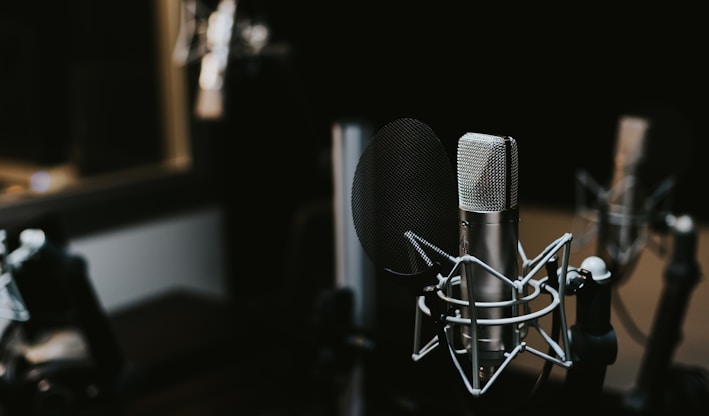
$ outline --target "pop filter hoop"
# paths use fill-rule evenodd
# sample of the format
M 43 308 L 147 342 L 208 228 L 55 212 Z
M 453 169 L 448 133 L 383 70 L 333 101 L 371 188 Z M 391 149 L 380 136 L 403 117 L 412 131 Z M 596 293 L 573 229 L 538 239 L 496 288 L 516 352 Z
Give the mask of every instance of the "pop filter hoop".
M 429 316 L 441 324 L 447 347 L 454 365 L 469 393 L 476 398 L 485 394 L 514 359 L 525 352 L 564 368 L 570 368 L 572 364 L 565 312 L 564 295 L 566 291 L 568 272 L 576 273 L 577 269 L 569 268 L 570 244 L 573 236 L 568 232 L 550 244 L 534 259 L 527 258 L 520 242 L 518 252 L 523 265 L 524 275 L 512 279 L 500 273 L 476 257 L 469 255 L 449 258 L 455 264 L 447 275 L 437 274 L 438 283 L 428 290 L 429 295 L 420 295 L 417 300 L 414 340 L 413 360 L 418 362 L 441 343 L 439 334 L 422 346 L 422 335 L 423 315 Z M 505 360 L 485 382 L 477 370 L 479 366 L 476 329 L 477 325 L 512 325 L 514 329 L 514 345 L 505 355 Z M 511 299 L 506 301 L 492 302 L 470 302 L 454 295 L 456 286 L 460 285 L 460 271 L 461 267 L 478 267 L 500 280 L 510 289 Z M 552 339 L 539 323 L 539 319 L 558 309 L 560 313 L 561 341 Z M 476 309 L 509 307 L 518 312 L 509 317 L 496 319 L 477 318 Z M 561 250 L 562 265 L 558 271 L 558 282 L 549 282 L 549 276 L 540 276 L 540 272 L 548 262 L 557 257 Z M 537 330 L 554 355 L 546 353 L 525 341 L 529 328 Z M 471 350 L 455 347 L 455 335 L 462 326 L 470 327 L 471 341 Z M 531 303 L 544 291 L 551 296 L 549 303 L 543 307 L 532 310 Z M 466 371 L 463 357 L 470 357 L 470 372 Z M 468 308 L 470 318 L 461 317 L 461 308 Z M 434 310 L 446 312 L 436 317 Z

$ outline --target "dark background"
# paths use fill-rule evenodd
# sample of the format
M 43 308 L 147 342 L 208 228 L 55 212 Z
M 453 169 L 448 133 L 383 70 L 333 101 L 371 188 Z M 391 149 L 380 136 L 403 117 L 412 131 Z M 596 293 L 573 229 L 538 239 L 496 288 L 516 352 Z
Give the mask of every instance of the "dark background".
M 457 138 L 470 131 L 513 136 L 520 146 L 520 195 L 524 203 L 574 208 L 574 171 L 585 169 L 602 185 L 610 179 L 614 144 L 619 116 L 630 113 L 649 114 L 659 130 L 652 139 L 649 166 L 652 182 L 678 174 L 677 211 L 708 219 L 697 200 L 705 177 L 701 168 L 702 155 L 707 151 L 704 98 L 707 92 L 706 65 L 701 55 L 706 31 L 698 11 L 691 8 L 663 8 L 620 6 L 571 9 L 450 2 L 358 1 L 292 3 L 280 0 L 240 1 L 238 15 L 266 21 L 272 33 L 272 43 L 287 47 L 286 54 L 231 59 L 226 80 L 227 116 L 219 123 L 193 122 L 194 145 L 202 162 L 239 197 L 251 199 L 254 216 L 277 209 L 296 209 L 300 204 L 331 193 L 330 150 L 333 123 L 340 118 L 360 117 L 378 128 L 399 117 L 414 117 L 433 127 L 454 161 Z M 87 175 L 161 159 L 153 7 L 148 3 L 45 2 L 35 6 L 11 1 L 1 14 L 5 59 L 0 78 L 3 90 L 0 143 L 3 156 L 55 165 L 71 159 Z M 198 62 L 191 63 L 189 87 L 195 92 Z M 202 1 L 204 15 L 215 7 L 216 0 Z M 224 187 L 214 187 L 218 194 L 228 193 Z
M 266 17 L 276 36 L 293 46 L 289 62 L 265 64 L 256 80 L 240 74 L 235 64 L 232 75 L 234 113 L 231 122 L 246 129 L 239 120 L 253 117 L 251 131 L 232 141 L 233 153 L 264 158 L 260 172 L 274 172 L 272 195 L 281 200 L 297 201 L 299 196 L 281 193 L 287 188 L 307 199 L 312 186 L 292 187 L 295 173 L 311 184 L 322 178 L 313 170 L 331 141 L 330 124 L 339 117 L 362 116 L 378 127 L 399 117 L 415 117 L 431 126 L 454 158 L 457 139 L 467 131 L 512 135 L 520 146 L 520 191 L 523 202 L 573 208 L 574 171 L 585 168 L 601 185 L 609 181 L 618 118 L 625 113 L 649 114 L 663 131 L 652 141 L 652 170 L 656 179 L 673 174 L 681 175 L 678 209 L 706 219 L 704 211 L 695 201 L 702 187 L 701 157 L 707 150 L 704 97 L 707 90 L 704 60 L 700 58 L 706 31 L 695 10 L 621 6 L 574 8 L 544 8 L 501 5 L 389 1 L 310 2 L 296 5 L 286 1 L 253 2 L 252 8 Z
M 48 213 L 58 219 L 66 239 L 133 221 L 162 216 L 197 205 L 218 203 L 225 210 L 230 286 L 236 305 L 230 341 L 246 349 L 238 354 L 248 364 L 237 384 L 266 405 L 285 408 L 311 405 L 310 398 L 331 393 L 334 361 L 325 359 L 337 337 L 321 319 L 328 314 L 327 294 L 333 283 L 332 169 L 330 155 L 333 123 L 342 118 L 359 117 L 378 127 L 401 117 L 414 117 L 432 126 L 454 161 L 457 139 L 468 131 L 513 136 L 520 147 L 520 203 L 573 210 L 576 170 L 587 170 L 601 185 L 609 181 L 618 118 L 627 113 L 650 114 L 661 132 L 652 143 L 651 177 L 654 181 L 675 173 L 679 177 L 675 210 L 709 221 L 709 213 L 700 202 L 707 177 L 702 166 L 707 149 L 707 64 L 703 54 L 708 33 L 701 11 L 683 7 L 579 6 L 545 7 L 481 2 L 329 1 L 239 1 L 238 13 L 264 19 L 273 32 L 272 42 L 287 46 L 287 54 L 230 60 L 225 87 L 227 111 L 222 121 L 204 122 L 189 115 L 200 175 L 191 179 L 102 192 L 101 198 L 41 207 L 29 213 Z M 138 164 L 160 158 L 156 95 L 142 93 L 158 90 L 150 1 L 96 2 L 78 1 L 12 2 L 4 6 L 1 30 L 4 56 L 0 64 L 0 85 L 6 97 L 0 100 L 0 155 L 52 163 L 76 160 L 89 175 L 118 164 Z M 424 407 L 437 405 L 436 394 L 447 394 L 452 378 L 431 387 L 429 375 L 439 376 L 435 361 L 414 366 L 409 359 L 413 313 L 409 296 L 385 281 L 379 281 L 378 332 L 372 335 L 379 348 L 372 358 L 372 392 L 392 414 L 406 414 L 404 400 Z M 189 67 L 190 99 L 194 100 L 197 64 Z M 281 403 L 272 403 L 275 390 Z M 138 142 L 146 151 L 135 152 Z M 213 9 L 215 1 L 202 2 Z

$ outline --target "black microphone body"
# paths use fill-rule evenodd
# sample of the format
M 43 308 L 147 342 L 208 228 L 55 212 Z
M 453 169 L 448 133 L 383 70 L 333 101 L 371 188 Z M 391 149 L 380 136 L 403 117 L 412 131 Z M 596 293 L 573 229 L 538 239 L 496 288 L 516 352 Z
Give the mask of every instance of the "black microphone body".
M 458 174 L 460 237 L 460 255 L 472 255 L 512 281 L 518 277 L 518 232 L 519 212 L 517 202 L 518 159 L 516 142 L 512 138 L 473 133 L 466 133 L 458 142 Z M 462 326 L 460 341 L 467 351 L 477 355 L 480 376 L 484 380 L 490 377 L 505 359 L 505 352 L 509 352 L 514 344 L 514 329 L 512 325 L 476 325 Z M 461 271 L 461 300 L 480 303 L 510 301 L 513 295 L 512 288 L 478 264 L 467 263 Z M 463 318 L 496 319 L 512 317 L 512 307 L 480 307 L 462 309 Z M 476 347 L 472 345 L 473 338 L 477 339 Z

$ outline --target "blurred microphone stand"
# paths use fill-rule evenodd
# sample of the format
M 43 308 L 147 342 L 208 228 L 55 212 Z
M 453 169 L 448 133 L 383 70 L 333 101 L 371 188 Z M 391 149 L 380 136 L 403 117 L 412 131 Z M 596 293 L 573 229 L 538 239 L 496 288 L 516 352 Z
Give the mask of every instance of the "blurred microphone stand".
M 697 245 L 697 231 L 693 219 L 688 215 L 680 216 L 666 215 L 664 225 L 671 231 L 674 238 L 673 254 L 665 270 L 665 283 L 638 375 L 636 385 L 624 398 L 624 408 L 638 414 L 673 414 L 681 410 L 696 411 L 707 406 L 709 402 L 709 375 L 706 369 L 690 367 L 672 366 L 672 357 L 682 338 L 682 325 L 691 294 L 700 279 L 701 271 L 696 257 Z

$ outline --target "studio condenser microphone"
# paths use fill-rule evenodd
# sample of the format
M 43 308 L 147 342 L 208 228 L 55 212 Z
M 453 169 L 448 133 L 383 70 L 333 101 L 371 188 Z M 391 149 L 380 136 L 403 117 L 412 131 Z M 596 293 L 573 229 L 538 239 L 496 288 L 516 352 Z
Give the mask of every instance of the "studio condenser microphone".
M 514 138 L 475 133 L 466 133 L 458 141 L 457 160 L 460 232 L 460 255 L 472 255 L 510 279 L 516 279 L 518 275 L 518 153 Z M 493 306 L 497 303 L 509 304 L 513 294 L 509 286 L 478 264 L 468 262 L 461 270 L 460 294 L 462 299 L 470 303 L 470 307 L 461 309 L 462 316 L 472 320 L 470 326 L 461 326 L 460 341 L 467 351 L 477 355 L 481 379 L 485 380 L 494 373 L 514 344 L 512 325 L 498 325 L 480 326 L 475 324 L 476 319 L 508 319 L 513 313 L 512 306 Z M 477 349 L 471 344 L 477 338 Z M 471 331 L 477 331 L 474 337 Z
M 507 385 L 488 395 L 515 358 L 525 352 L 544 361 L 544 366 L 531 391 L 531 397 L 545 381 L 552 365 L 570 368 L 573 364 L 564 307 L 568 271 L 577 269 L 569 267 L 571 233 L 565 233 L 532 258 L 527 257 L 518 238 L 518 150 L 516 141 L 510 137 L 473 133 L 464 134 L 458 141 L 457 177 L 443 146 L 430 127 L 415 119 L 398 119 L 386 125 L 374 135 L 361 155 L 354 175 L 352 189 L 352 212 L 355 229 L 366 254 L 384 273 L 378 274 L 399 284 L 415 297 L 416 309 L 412 359 L 418 362 L 440 347 L 450 356 L 454 370 L 472 397 L 488 397 L 480 405 L 498 407 L 498 393 L 502 393 L 503 404 L 513 386 Z M 538 319 L 551 316 L 552 330 L 544 331 Z M 575 271 L 568 279 L 577 281 L 579 273 Z M 517 401 L 510 407 L 519 408 L 523 401 Z M 537 338 L 527 339 L 528 334 L 536 332 Z M 543 293 L 548 299 L 536 302 Z

